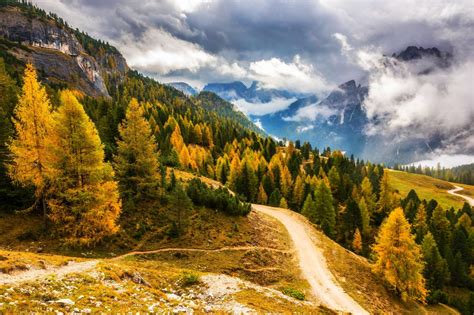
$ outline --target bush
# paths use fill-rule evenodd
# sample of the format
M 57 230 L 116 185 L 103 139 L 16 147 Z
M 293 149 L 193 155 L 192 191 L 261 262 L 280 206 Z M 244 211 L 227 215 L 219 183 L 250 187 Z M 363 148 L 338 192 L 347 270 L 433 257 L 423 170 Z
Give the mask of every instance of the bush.
M 305 294 L 296 289 L 292 288 L 283 288 L 282 291 L 284 294 L 293 298 L 300 300 L 305 300 Z
M 197 274 L 188 272 L 184 272 L 181 276 L 180 281 L 179 281 L 182 286 L 188 286 L 193 285 L 199 283 L 199 277 Z
M 195 178 L 190 181 L 186 193 L 195 205 L 200 206 L 204 206 L 218 210 L 226 214 L 234 216 L 245 216 L 251 211 L 251 204 L 243 202 L 237 197 L 232 195 L 228 190 L 224 188 L 213 189 L 204 184 L 199 178 Z

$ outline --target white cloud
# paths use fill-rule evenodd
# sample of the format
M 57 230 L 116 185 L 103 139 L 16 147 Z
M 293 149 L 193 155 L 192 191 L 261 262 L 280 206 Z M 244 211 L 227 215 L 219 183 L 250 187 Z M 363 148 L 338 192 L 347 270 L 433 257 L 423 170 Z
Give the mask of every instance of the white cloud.
M 306 125 L 298 126 L 296 131 L 298 132 L 296 133 L 303 133 L 310 130 L 314 129 L 315 125 L 311 124 Z
M 318 118 L 326 119 L 333 115 L 339 114 L 336 110 L 320 104 L 321 103 L 315 103 L 298 109 L 295 115 L 290 117 L 283 117 L 283 120 L 288 121 L 296 122 L 309 121 L 314 121 Z
M 219 58 L 206 52 L 202 48 L 197 45 L 174 37 L 165 31 L 160 29 L 151 29 L 147 31 L 139 42 L 127 34 L 121 40 L 124 54 L 131 66 L 146 72 L 152 72 L 160 74 L 166 74 L 172 71 L 181 70 L 185 69 L 194 72 L 203 67 L 214 64 Z
M 314 68 L 312 64 L 306 64 L 302 62 L 299 55 L 295 55 L 291 63 L 287 63 L 278 58 L 265 59 L 258 61 L 251 62 L 249 67 L 250 77 L 254 80 L 261 82 L 263 87 L 267 88 L 286 89 L 299 92 L 310 92 L 315 93 L 325 91 L 330 88 L 324 77 Z
M 256 119 L 254 122 L 255 125 L 262 130 L 265 131 L 263 127 L 262 122 L 261 123 L 260 119 Z
M 417 165 L 432 167 L 436 167 L 438 163 L 443 167 L 449 168 L 461 165 L 470 164 L 474 163 L 474 155 L 467 155 L 463 154 L 455 155 L 449 155 L 443 154 L 438 156 L 434 156 L 429 159 L 415 162 L 410 164 L 412 165 L 419 166 Z
M 254 115 L 259 116 L 274 113 L 288 108 L 291 104 L 297 100 L 296 98 L 292 98 L 288 99 L 284 98 L 273 98 L 271 102 L 264 103 L 258 102 L 249 102 L 244 99 L 238 99 L 231 102 L 241 111 L 248 115 Z

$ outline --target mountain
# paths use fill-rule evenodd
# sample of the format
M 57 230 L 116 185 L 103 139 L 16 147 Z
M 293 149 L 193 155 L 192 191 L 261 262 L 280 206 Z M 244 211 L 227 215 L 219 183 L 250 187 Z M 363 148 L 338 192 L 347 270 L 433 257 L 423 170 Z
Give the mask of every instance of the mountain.
M 208 83 L 203 89 L 203 91 L 210 91 L 229 101 L 234 101 L 239 99 L 243 99 L 248 102 L 253 103 L 267 103 L 276 98 L 281 98 L 285 99 L 298 98 L 303 96 L 303 94 L 295 93 L 285 90 L 271 89 L 263 88 L 259 82 L 253 81 L 250 87 L 248 87 L 243 83 L 239 81 L 227 83 Z
M 124 58 L 114 47 L 96 40 L 83 33 L 73 30 L 61 19 L 53 19 L 42 10 L 36 8 L 34 17 L 24 14 L 20 6 L 1 6 L 0 11 L 0 48 L 2 57 L 15 63 L 23 64 L 27 62 L 32 62 L 46 81 L 52 86 L 74 87 L 91 96 L 109 96 L 105 81 L 110 77 L 121 78 L 128 72 L 129 68 Z
M 193 96 L 197 94 L 199 94 L 198 93 L 197 89 L 194 88 L 188 84 L 184 82 L 170 82 L 172 83 L 167 83 L 167 85 L 172 87 L 182 92 L 186 95 L 189 96 Z
M 312 143 L 312 145 L 321 148 L 329 146 L 341 149 L 355 154 L 359 154 L 363 151 L 365 140 L 363 136 L 363 129 L 367 121 L 365 113 L 362 106 L 362 102 L 367 93 L 367 88 L 357 84 L 353 79 L 341 85 L 320 101 L 316 96 L 301 99 L 291 104 L 288 109 L 275 113 L 258 117 L 263 128 L 266 132 L 279 138 L 298 139 Z
M 414 137 L 405 137 L 396 141 L 392 138 L 381 135 L 367 135 L 366 131 L 369 126 L 383 123 L 382 117 L 374 117 L 370 122 L 364 106 L 364 101 L 369 93 L 369 87 L 357 84 L 353 79 L 340 85 L 325 97 L 318 100 L 315 96 L 299 99 L 284 110 L 265 115 L 251 117 L 258 122 L 266 132 L 278 138 L 297 139 L 309 142 L 313 145 L 320 147 L 330 146 L 372 161 L 388 163 L 388 164 L 407 163 L 422 159 L 426 154 L 442 145 L 443 138 L 435 134 L 428 138 Z M 453 57 L 448 53 L 442 52 L 436 47 L 428 48 L 409 46 L 406 49 L 389 57 L 383 57 L 383 65 L 387 68 L 402 67 L 403 63 L 411 67 L 415 75 L 421 76 L 429 74 L 436 70 L 442 70 L 450 66 Z

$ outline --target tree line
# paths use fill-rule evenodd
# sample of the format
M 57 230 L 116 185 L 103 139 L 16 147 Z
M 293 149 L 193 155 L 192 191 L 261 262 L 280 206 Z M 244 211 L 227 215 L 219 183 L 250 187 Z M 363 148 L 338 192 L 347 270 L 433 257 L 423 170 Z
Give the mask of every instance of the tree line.
M 429 167 L 427 166 L 423 167 L 420 165 L 417 166 L 413 165 L 403 165 L 395 164 L 393 167 L 394 170 L 399 170 L 411 173 L 420 174 L 429 176 L 447 181 L 471 185 L 474 185 L 474 164 L 461 165 L 456 167 L 450 168 L 441 167 L 439 162 L 436 167 Z

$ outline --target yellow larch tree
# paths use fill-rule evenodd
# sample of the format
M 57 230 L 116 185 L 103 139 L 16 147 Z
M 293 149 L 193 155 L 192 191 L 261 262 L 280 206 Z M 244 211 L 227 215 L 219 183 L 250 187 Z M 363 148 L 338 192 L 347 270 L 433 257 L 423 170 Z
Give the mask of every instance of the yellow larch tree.
M 374 267 L 374 271 L 381 275 L 391 288 L 395 290 L 401 296 L 404 301 L 411 299 L 424 302 L 427 294 L 425 287 L 425 280 L 423 276 L 423 259 L 420 246 L 416 244 L 414 236 L 411 233 L 411 227 L 409 223 L 406 219 L 402 208 L 398 207 L 392 211 L 381 227 L 374 246 L 374 250 L 377 257 Z
M 354 234 L 352 245 L 352 247 L 357 254 L 361 253 L 363 247 L 362 246 L 362 239 L 361 234 L 358 228 L 356 228 L 356 230 Z
M 82 106 L 71 91 L 62 91 L 60 95 L 61 105 L 55 115 L 54 124 L 51 135 L 50 150 L 52 154 L 51 165 L 55 175 L 52 180 L 48 201 L 51 212 L 49 217 L 55 223 L 57 232 L 69 242 L 84 245 L 91 245 L 96 243 L 104 237 L 115 233 L 118 229 L 116 222 L 121 211 L 121 203 L 119 195 L 117 182 L 113 179 L 114 173 L 112 167 L 104 161 L 104 151 L 97 131 L 94 124 L 87 115 Z
M 52 125 L 51 104 L 45 89 L 38 81 L 36 71 L 32 64 L 27 64 L 24 74 L 22 92 L 17 105 L 14 111 L 14 117 L 13 122 L 16 135 L 9 145 L 9 149 L 12 155 L 12 161 L 8 168 L 9 175 L 13 181 L 23 186 L 33 185 L 35 188 L 36 204 L 40 203 L 46 221 L 46 201 L 45 190 L 47 181 L 51 174 L 51 170 L 49 167 L 51 155 L 47 145 L 48 139 L 50 136 Z

